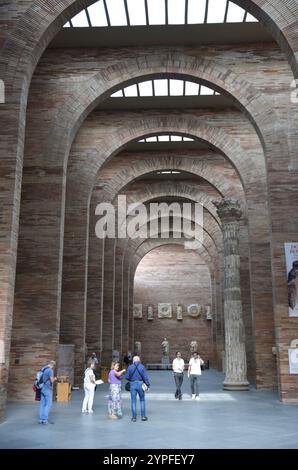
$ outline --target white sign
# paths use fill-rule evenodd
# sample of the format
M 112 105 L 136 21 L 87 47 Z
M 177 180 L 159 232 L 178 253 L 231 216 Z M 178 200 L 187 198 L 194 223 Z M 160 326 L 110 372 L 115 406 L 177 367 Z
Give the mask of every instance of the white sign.
M 285 250 L 287 273 L 288 299 L 288 307 L 289 307 L 288 311 L 290 317 L 298 317 L 298 243 L 285 243 Z
M 298 374 L 298 348 L 293 349 L 293 348 L 289 349 L 288 348 L 289 364 L 289 370 L 290 374 Z

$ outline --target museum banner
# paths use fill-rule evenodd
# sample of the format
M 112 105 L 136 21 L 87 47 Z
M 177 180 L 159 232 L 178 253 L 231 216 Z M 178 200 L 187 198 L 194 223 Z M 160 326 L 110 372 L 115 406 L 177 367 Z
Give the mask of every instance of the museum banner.
M 285 250 L 286 264 L 287 274 L 288 296 L 288 309 L 290 317 L 298 317 L 298 243 L 285 243 Z

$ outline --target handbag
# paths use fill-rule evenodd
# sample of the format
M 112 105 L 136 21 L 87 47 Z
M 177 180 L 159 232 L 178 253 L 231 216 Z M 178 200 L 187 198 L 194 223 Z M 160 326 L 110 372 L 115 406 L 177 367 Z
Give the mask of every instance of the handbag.
M 125 389 L 126 391 L 130 391 L 131 386 L 130 382 L 127 382 L 125 385 Z
M 143 382 L 142 387 L 143 391 L 146 392 L 148 391 L 148 386 L 144 383 Z
M 125 385 L 125 389 L 126 391 L 130 391 L 131 387 L 130 378 L 128 378 L 128 381 Z M 131 375 L 132 377 L 134 373 L 137 368 L 137 366 L 135 366 L 135 368 L 132 374 Z

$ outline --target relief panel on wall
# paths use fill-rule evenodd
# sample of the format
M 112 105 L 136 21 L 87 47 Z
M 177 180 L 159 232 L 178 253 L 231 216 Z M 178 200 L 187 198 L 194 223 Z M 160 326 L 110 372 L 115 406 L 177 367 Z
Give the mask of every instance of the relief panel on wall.
M 133 317 L 136 318 L 142 318 L 142 304 L 134 304 L 133 309 Z
M 159 303 L 158 306 L 158 317 L 161 318 L 172 318 L 172 304 L 170 303 Z
M 197 317 L 199 317 L 202 311 L 202 306 L 201 306 L 197 304 L 192 304 L 187 307 L 187 311 L 188 315 L 194 318 Z

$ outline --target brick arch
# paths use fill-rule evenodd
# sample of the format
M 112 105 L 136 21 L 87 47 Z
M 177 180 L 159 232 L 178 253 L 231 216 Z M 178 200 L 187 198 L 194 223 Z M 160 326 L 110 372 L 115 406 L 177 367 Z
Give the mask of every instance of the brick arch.
M 222 250 L 222 246 L 217 244 L 213 238 L 205 227 L 198 224 L 195 224 L 199 227 L 203 229 L 204 235 L 204 239 L 202 243 L 202 247 L 197 248 L 195 251 L 199 253 L 204 252 L 209 259 L 209 261 L 215 260 L 214 263 L 216 266 L 219 259 L 220 253 Z M 144 240 L 134 239 L 127 239 L 125 245 L 124 250 L 128 249 L 131 250 L 137 251 L 139 246 L 144 242 Z M 162 230 L 157 230 L 159 231 L 152 233 L 153 237 L 158 236 L 158 237 L 164 233 Z M 160 217 L 156 218 L 152 217 L 153 218 L 148 218 L 148 223 L 157 220 L 161 220 L 164 218 Z M 186 234 L 191 235 L 191 233 L 187 231 Z M 186 241 L 188 240 L 182 236 L 182 238 Z M 193 218 L 189 219 L 194 222 Z M 172 232 L 176 234 L 177 236 L 177 232 Z M 169 238 L 175 238 L 174 236 Z M 185 219 L 185 217 L 182 218 Z
M 3 47 L 4 60 L 6 64 L 6 76 L 9 82 L 17 79 L 16 69 L 21 65 L 28 84 L 35 67 L 42 53 L 67 20 L 84 8 L 92 4 L 96 0 L 64 0 L 60 2 L 53 0 L 40 0 L 29 3 L 27 9 L 23 8 L 23 13 L 17 22 L 12 34 Z M 296 76 L 297 73 L 297 61 L 296 56 L 298 49 L 297 36 L 295 28 L 297 16 L 297 5 L 285 5 L 282 0 L 275 0 L 274 3 L 262 0 L 234 0 L 234 2 L 251 13 L 267 27 L 285 54 Z M 19 61 L 22 56 L 22 62 Z
M 67 101 L 64 106 L 60 106 L 55 120 L 49 128 L 49 146 L 47 152 L 57 154 L 58 161 L 66 161 L 68 157 L 69 141 L 73 140 L 84 120 L 97 105 L 108 97 L 110 93 L 119 88 L 133 83 L 137 80 L 152 78 L 156 75 L 166 74 L 194 81 L 201 81 L 225 94 L 230 95 L 240 106 L 253 125 L 265 149 L 271 152 L 272 126 L 280 120 L 272 107 L 269 99 L 265 98 L 261 91 L 257 90 L 248 82 L 231 70 L 219 65 L 217 62 L 180 53 L 161 54 L 123 60 L 118 64 L 106 68 L 104 72 L 99 72 L 87 81 L 72 95 L 67 95 Z M 275 142 L 275 148 L 278 142 L 287 148 L 287 140 L 282 129 L 276 125 L 275 130 L 279 137 Z M 67 123 L 67 133 L 65 128 L 61 129 L 59 122 Z
M 206 181 L 219 192 L 221 196 L 235 194 L 235 180 L 232 184 L 230 179 L 223 173 L 215 170 L 213 166 L 209 164 L 214 154 L 206 152 L 202 152 L 198 157 L 187 156 L 187 152 L 182 156 L 164 152 L 154 152 L 150 157 L 146 151 L 146 159 L 142 159 L 138 158 L 132 165 L 125 162 L 125 157 L 122 163 L 114 174 L 113 179 L 109 178 L 109 170 L 108 165 L 103 167 L 99 175 L 96 185 L 103 183 L 102 198 L 104 200 L 108 199 L 112 200 L 118 194 L 137 179 L 148 175 L 153 172 L 169 169 L 177 171 L 183 171 L 200 177 Z M 236 186 L 238 197 L 242 199 L 244 197 L 243 188 L 239 180 L 239 187 Z
M 219 152 L 223 154 L 235 169 L 246 192 L 247 182 L 245 177 L 247 170 L 247 166 L 243 154 L 247 153 L 240 140 L 235 138 L 217 126 L 212 126 L 206 123 L 204 117 L 190 117 L 186 114 L 177 115 L 161 115 L 157 117 L 148 113 L 144 118 L 131 121 L 128 129 L 126 125 L 117 127 L 117 131 L 103 139 L 93 142 L 92 148 L 88 151 L 70 156 L 68 172 L 68 180 L 71 180 L 73 177 L 85 187 L 86 193 L 90 196 L 91 191 L 96 182 L 103 167 L 103 164 L 107 163 L 130 143 L 135 140 L 144 138 L 150 134 L 163 132 L 168 133 L 173 133 L 178 132 L 181 134 L 197 138 L 206 142 Z M 249 158 L 250 170 L 255 167 L 256 179 L 263 178 L 262 186 L 266 189 L 265 165 L 264 158 L 261 157 L 262 152 L 261 148 L 257 148 L 256 152 L 247 154 Z M 86 187 L 86 179 L 84 174 L 80 175 L 80 168 L 86 167 L 88 164 L 88 187 Z

